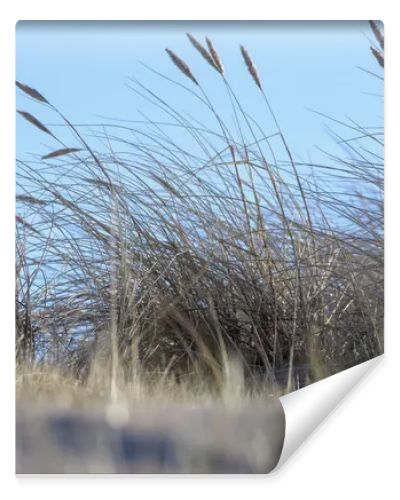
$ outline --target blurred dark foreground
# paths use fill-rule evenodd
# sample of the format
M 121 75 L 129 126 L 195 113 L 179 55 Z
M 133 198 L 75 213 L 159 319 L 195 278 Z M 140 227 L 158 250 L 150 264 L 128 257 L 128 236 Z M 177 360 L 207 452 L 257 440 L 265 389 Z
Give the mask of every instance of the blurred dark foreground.
M 267 403 L 249 403 L 238 406 L 168 406 L 136 410 L 127 417 L 123 411 L 99 409 L 64 410 L 47 407 L 33 408 L 27 405 L 17 405 L 16 436 L 16 474 L 94 473 L 268 473 L 277 465 L 282 450 L 285 430 L 285 419 L 283 409 L 278 399 L 271 398 Z

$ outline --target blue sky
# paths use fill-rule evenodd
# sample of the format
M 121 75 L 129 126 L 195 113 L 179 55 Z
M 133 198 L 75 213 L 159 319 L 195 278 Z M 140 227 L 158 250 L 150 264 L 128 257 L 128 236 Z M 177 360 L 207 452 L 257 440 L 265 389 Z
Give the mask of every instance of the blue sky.
M 209 114 L 194 103 L 192 95 L 186 95 L 150 72 L 140 61 L 190 87 L 191 83 L 172 64 L 164 50 L 168 46 L 186 61 L 221 113 L 229 118 L 231 112 L 219 77 L 191 46 L 185 35 L 188 31 L 202 41 L 206 35 L 212 39 L 223 61 L 228 79 L 248 111 L 268 133 L 276 130 L 245 67 L 239 51 L 239 44 L 246 46 L 256 64 L 267 93 L 291 148 L 297 159 L 319 161 L 323 157 L 316 147 L 336 151 L 325 126 L 326 120 L 310 112 L 308 107 L 344 121 L 347 115 L 365 127 L 382 125 L 383 111 L 383 82 L 361 71 L 358 67 L 378 73 L 379 69 L 369 50 L 372 35 L 367 22 L 142 22 L 22 22 L 16 24 L 16 78 L 41 92 L 74 123 L 101 123 L 105 121 L 101 116 L 125 120 L 141 119 L 141 111 L 156 119 L 160 115 L 127 87 L 130 76 L 140 80 L 181 111 L 190 113 L 200 119 L 209 120 Z M 21 119 L 17 118 L 17 156 L 22 159 L 34 154 L 45 154 L 59 145 Z M 54 115 L 17 91 L 17 108 L 29 111 L 46 124 L 58 122 Z

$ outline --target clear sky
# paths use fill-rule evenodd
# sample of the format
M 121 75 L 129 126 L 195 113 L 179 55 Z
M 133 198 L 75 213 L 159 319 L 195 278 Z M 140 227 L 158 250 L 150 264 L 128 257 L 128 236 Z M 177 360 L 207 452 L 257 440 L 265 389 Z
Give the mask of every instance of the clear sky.
M 212 39 L 221 57 L 229 80 L 249 112 L 267 130 L 275 131 L 255 86 L 245 68 L 239 50 L 239 44 L 243 44 L 254 59 L 267 93 L 290 145 L 298 159 L 320 161 L 321 157 L 315 146 L 335 151 L 325 125 L 328 121 L 310 112 L 308 107 L 343 121 L 347 115 L 365 127 L 382 125 L 383 111 L 383 82 L 357 67 L 380 74 L 380 70 L 369 49 L 373 37 L 367 22 L 157 22 L 34 22 L 25 21 L 17 23 L 17 46 L 16 79 L 40 91 L 74 123 L 100 123 L 106 121 L 99 116 L 128 120 L 141 119 L 140 112 L 156 118 L 160 115 L 127 87 L 130 76 L 140 80 L 182 112 L 189 112 L 200 119 L 208 120 L 206 111 L 194 103 L 193 98 L 151 73 L 140 61 L 190 87 L 191 83 L 173 65 L 164 50 L 168 46 L 186 61 L 222 114 L 230 116 L 231 110 L 222 96 L 223 86 L 218 74 L 211 69 L 190 44 L 185 35 L 189 31 L 201 41 L 207 36 Z M 17 118 L 17 156 L 26 159 L 30 153 L 44 154 L 58 146 L 49 137 L 36 130 L 22 119 Z M 17 108 L 31 112 L 44 123 L 58 122 L 44 108 L 17 91 Z

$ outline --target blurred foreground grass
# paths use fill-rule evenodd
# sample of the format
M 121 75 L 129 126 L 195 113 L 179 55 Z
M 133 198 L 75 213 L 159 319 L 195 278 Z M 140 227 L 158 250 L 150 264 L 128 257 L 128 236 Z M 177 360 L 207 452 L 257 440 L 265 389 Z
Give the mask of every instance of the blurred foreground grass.
M 133 382 L 120 388 L 113 401 L 106 387 L 88 383 L 84 384 L 60 374 L 56 370 L 40 368 L 35 371 L 17 370 L 16 472 L 20 474 L 39 473 L 267 473 L 278 463 L 283 444 L 285 424 L 283 409 L 278 399 L 272 396 L 252 395 L 233 391 L 228 388 L 218 397 L 199 385 L 196 390 L 168 381 L 156 384 Z

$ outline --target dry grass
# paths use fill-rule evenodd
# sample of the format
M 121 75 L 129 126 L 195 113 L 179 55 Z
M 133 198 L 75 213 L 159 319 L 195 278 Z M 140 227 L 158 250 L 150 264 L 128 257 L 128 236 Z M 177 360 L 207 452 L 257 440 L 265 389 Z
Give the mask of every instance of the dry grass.
M 241 45 L 240 48 L 242 55 L 248 70 L 254 81 L 257 86 L 261 89 L 262 87 L 260 78 L 257 70 L 255 65 L 252 60 L 248 52 L 245 48 L 245 47 Z
M 70 132 L 76 143 L 67 145 L 49 128 L 25 111 L 22 116 L 56 140 L 58 149 L 30 162 L 17 161 L 16 349 L 19 366 L 25 366 L 16 379 L 19 394 L 64 391 L 75 399 L 140 392 L 147 397 L 152 391 L 172 397 L 244 397 L 288 391 L 376 356 L 383 351 L 383 146 L 381 132 L 343 123 L 357 138 L 343 139 L 351 150 L 351 159 L 331 157 L 322 166 L 295 162 L 262 86 L 255 66 L 244 46 L 240 48 L 250 74 L 261 91 L 256 93 L 272 115 L 273 130 L 250 117 L 224 74 L 222 63 L 210 40 L 206 39 L 208 50 L 189 35 L 196 50 L 219 73 L 232 107 L 233 123 L 221 116 L 187 64 L 169 49 L 167 53 L 179 70 L 197 86 L 192 90 L 178 84 L 176 91 L 192 93 L 195 105 L 206 107 L 211 118 L 204 124 L 180 112 L 142 83 L 132 80 L 131 89 L 166 116 L 164 120 L 148 120 L 146 124 L 108 124 L 94 128 L 90 139 L 36 90 L 18 82 L 19 89 L 51 109 Z M 275 136 L 283 143 L 284 159 L 271 147 Z M 94 377 L 98 363 L 103 369 Z
M 133 412 L 139 409 L 161 406 L 182 405 L 194 407 L 208 407 L 216 405 L 222 408 L 244 407 L 249 402 L 256 403 L 267 402 L 268 398 L 277 397 L 283 393 L 278 387 L 268 392 L 260 386 L 258 391 L 254 390 L 250 391 L 246 390 L 240 365 L 231 362 L 223 384 L 217 392 L 205 379 L 195 378 L 189 378 L 179 381 L 171 374 L 165 373 L 156 376 L 142 373 L 138 376 L 119 384 L 117 394 L 114 399 L 110 399 L 111 385 L 110 371 L 100 363 L 95 363 L 91 368 L 90 374 L 85 381 L 79 380 L 72 374 L 65 371 L 61 372 L 59 367 L 41 364 L 31 366 L 19 365 L 16 374 L 16 398 L 18 403 L 34 405 L 39 408 L 43 405 L 55 408 L 66 408 L 85 409 L 110 407 L 125 412 Z
M 168 49 L 165 49 L 167 53 L 173 62 L 178 68 L 180 71 L 197 85 L 198 85 L 198 83 L 196 79 L 193 75 L 188 65 L 178 56 L 171 50 L 167 48 Z

